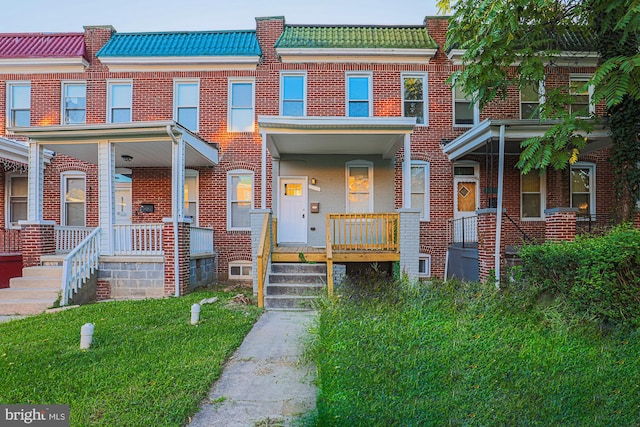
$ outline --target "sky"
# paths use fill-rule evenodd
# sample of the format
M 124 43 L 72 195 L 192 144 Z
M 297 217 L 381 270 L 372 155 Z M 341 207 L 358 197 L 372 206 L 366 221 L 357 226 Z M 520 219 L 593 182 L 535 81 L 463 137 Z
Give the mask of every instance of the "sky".
M 437 15 L 436 0 L 316 0 L 312 1 L 298 0 L 224 0 L 68 0 L 62 1 L 42 0 L 4 0 L 0 9 L 3 18 L 0 22 L 0 33 L 37 32 L 82 32 L 85 25 L 112 25 L 119 32 L 175 31 L 246 29 L 255 29 L 255 17 L 284 16 L 287 24 L 422 25 L 425 16 Z

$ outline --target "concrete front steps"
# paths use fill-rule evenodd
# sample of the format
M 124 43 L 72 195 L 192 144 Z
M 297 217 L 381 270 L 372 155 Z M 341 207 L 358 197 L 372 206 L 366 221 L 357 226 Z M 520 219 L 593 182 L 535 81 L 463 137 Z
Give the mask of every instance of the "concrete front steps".
M 265 289 L 265 308 L 273 310 L 310 310 L 314 309 L 314 302 L 318 300 L 326 291 L 326 264 L 286 263 L 272 263 Z
M 51 307 L 58 299 L 61 291 L 62 271 L 62 267 L 58 266 L 36 266 L 23 268 L 23 276 L 10 279 L 10 288 L 0 289 L 0 315 L 29 315 L 38 314 Z

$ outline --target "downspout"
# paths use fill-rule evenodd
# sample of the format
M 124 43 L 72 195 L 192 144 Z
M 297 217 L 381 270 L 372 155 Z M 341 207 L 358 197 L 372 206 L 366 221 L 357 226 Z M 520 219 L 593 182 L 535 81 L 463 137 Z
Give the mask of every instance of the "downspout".
M 503 196 L 504 174 L 505 139 L 505 125 L 500 125 L 499 142 L 499 153 L 497 201 L 496 224 L 495 267 L 496 287 L 500 287 L 500 258 L 501 236 L 501 230 L 503 207 Z
M 175 206 L 173 214 L 174 245 L 174 269 L 175 287 L 174 296 L 176 297 L 180 296 L 180 269 L 178 231 L 178 215 L 179 207 L 177 201 L 177 195 L 175 199 Z M 171 125 L 167 125 L 166 129 L 168 134 L 175 145 L 179 144 L 172 131 Z M 177 188 L 177 178 L 174 178 L 174 184 Z M 175 146 L 173 151 L 171 152 L 175 153 Z M 177 191 L 181 191 L 178 188 Z

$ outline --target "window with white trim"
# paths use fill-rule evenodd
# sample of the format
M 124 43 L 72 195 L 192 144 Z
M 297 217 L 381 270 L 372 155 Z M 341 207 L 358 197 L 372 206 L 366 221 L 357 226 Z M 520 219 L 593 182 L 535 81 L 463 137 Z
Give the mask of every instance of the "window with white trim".
M 199 80 L 174 80 L 174 97 L 173 102 L 174 107 L 173 116 L 175 121 L 189 130 L 196 132 L 199 130 Z
M 428 124 L 427 89 L 427 73 L 403 73 L 402 77 L 403 89 L 403 98 L 402 109 L 404 117 L 416 117 L 416 123 L 423 125 Z
M 586 162 L 576 162 L 571 168 L 571 207 L 578 208 L 578 217 L 594 216 L 596 212 L 595 205 L 595 164 Z
M 474 104 L 471 96 L 465 94 L 461 86 L 459 85 L 454 85 L 453 89 L 454 115 L 454 126 L 473 126 L 479 122 L 479 108 Z
M 360 160 L 347 162 L 346 167 L 346 185 L 347 191 L 346 212 L 351 213 L 364 213 L 373 212 L 373 163 L 368 161 Z
M 593 86 L 588 84 L 590 77 L 589 75 L 569 75 L 569 93 L 572 97 L 572 102 L 568 106 L 570 114 L 577 113 L 579 117 L 587 117 L 591 114 L 595 113 L 595 105 L 592 104 Z
M 31 82 L 7 82 L 7 127 L 26 127 L 30 126 L 31 94 Z
M 61 224 L 67 226 L 77 226 L 84 227 L 86 223 L 86 177 L 84 173 L 80 172 L 65 172 L 61 175 L 62 187 L 62 201 Z
M 254 175 L 252 171 L 244 170 L 236 170 L 228 172 L 227 177 L 227 226 L 228 230 L 250 230 L 250 212 L 253 208 L 254 188 Z
M 372 88 L 372 73 L 350 73 L 346 73 L 347 117 L 369 117 L 373 116 L 373 106 L 372 99 L 373 95 Z
M 418 278 L 422 279 L 431 277 L 431 254 L 419 254 L 419 261 Z
M 86 124 L 86 82 L 62 82 L 62 116 L 63 124 L 67 125 L 78 124 Z
M 231 280 L 248 280 L 252 279 L 252 263 L 249 261 L 234 261 L 229 263 L 229 271 L 228 278 Z
M 422 221 L 430 221 L 430 165 L 428 162 L 420 161 L 412 161 L 411 166 L 411 208 L 416 209 L 420 209 L 420 217 Z
M 254 92 L 255 81 L 252 79 L 230 79 L 228 89 L 229 93 L 228 100 L 228 132 L 253 132 L 255 119 L 255 99 Z
M 536 171 L 532 171 L 525 175 L 521 175 L 521 218 L 524 220 L 538 220 L 542 219 L 545 208 L 545 175 L 541 175 Z
M 186 169 L 184 179 L 184 216 L 193 220 L 193 225 L 198 225 L 198 209 L 199 189 L 198 185 L 199 175 L 198 170 Z
M 108 94 L 107 123 L 127 123 L 132 121 L 132 81 L 112 81 L 108 83 Z
M 544 86 L 542 82 L 530 82 L 521 88 L 520 93 L 520 119 L 539 119 L 540 115 L 539 108 L 543 101 L 544 93 Z
M 294 72 L 282 72 L 280 76 L 280 114 L 283 116 L 306 116 L 306 73 Z
M 28 186 L 28 177 L 25 175 L 17 175 L 8 174 L 6 180 L 7 197 L 6 210 L 7 228 L 19 228 L 19 221 L 23 220 L 27 220 L 27 208 Z

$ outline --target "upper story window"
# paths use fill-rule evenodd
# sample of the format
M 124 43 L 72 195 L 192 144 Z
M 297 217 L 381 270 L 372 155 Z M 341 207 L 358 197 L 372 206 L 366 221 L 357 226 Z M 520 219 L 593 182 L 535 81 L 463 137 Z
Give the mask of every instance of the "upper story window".
M 228 123 L 228 132 L 254 132 L 255 111 L 254 79 L 229 79 L 229 100 Z
M 403 74 L 402 78 L 403 84 L 403 117 L 416 117 L 416 124 L 427 124 L 428 120 L 427 95 L 427 74 Z
M 544 86 L 542 82 L 531 82 L 521 88 L 520 95 L 520 119 L 539 119 L 540 116 L 539 111 L 540 104 L 543 102 Z
M 86 213 L 86 181 L 85 174 L 81 172 L 66 172 L 62 174 L 62 202 L 61 223 L 66 226 L 79 226 L 84 227 L 86 223 L 85 221 Z
M 577 113 L 579 117 L 587 117 L 591 114 L 595 113 L 595 107 L 591 102 L 593 94 L 593 86 L 587 84 L 591 76 L 581 75 L 570 75 L 569 86 L 569 92 L 572 97 L 572 102 L 568 106 L 570 114 Z
M 596 212 L 595 205 L 595 164 L 584 162 L 576 162 L 571 168 L 571 207 L 578 208 L 578 217 L 594 216 Z
M 253 207 L 253 179 L 254 175 L 252 171 L 244 170 L 238 170 L 234 171 L 230 171 L 227 176 L 227 230 L 249 230 L 251 225 L 250 220 L 250 211 Z
M 199 82 L 196 80 L 183 81 L 177 79 L 174 83 L 174 120 L 191 131 L 197 132 L 199 128 Z
M 368 161 L 360 160 L 347 162 L 346 166 L 347 192 L 346 211 L 349 213 L 364 213 L 373 212 L 373 163 Z
M 370 117 L 373 115 L 372 94 L 372 77 L 371 73 L 347 73 L 346 77 L 347 81 L 346 87 L 347 97 L 347 115 L 350 117 Z
M 7 82 L 7 127 L 25 127 L 30 126 L 31 92 L 31 86 L 30 82 Z
M 472 101 L 472 97 L 465 94 L 461 86 L 456 84 L 453 89 L 454 105 L 454 126 L 473 126 L 479 122 L 479 109 Z
M 27 220 L 27 207 L 28 185 L 28 179 L 26 175 L 7 175 L 7 193 L 6 216 L 9 228 L 15 228 L 19 227 L 19 221 L 23 220 Z
M 86 124 L 86 83 L 82 82 L 62 82 L 62 89 L 63 94 L 62 105 L 62 111 L 63 124 Z
M 545 182 L 544 175 L 542 176 L 536 171 L 532 171 L 525 175 L 521 175 L 521 215 L 522 219 L 533 219 L 538 220 L 543 218 L 543 214 L 545 207 Z
M 428 162 L 420 161 L 413 161 L 411 165 L 411 207 L 414 209 L 420 209 L 420 217 L 422 221 L 430 221 L 430 165 Z
M 132 82 L 119 82 L 113 81 L 108 83 L 108 123 L 127 123 L 132 121 Z
M 281 100 L 280 111 L 282 116 L 306 116 L 306 74 L 302 73 L 286 72 L 281 73 L 280 92 L 281 90 L 280 99 Z
M 198 179 L 199 175 L 197 170 L 185 169 L 184 186 L 184 216 L 193 219 L 193 225 L 198 225 L 198 202 L 199 196 Z

